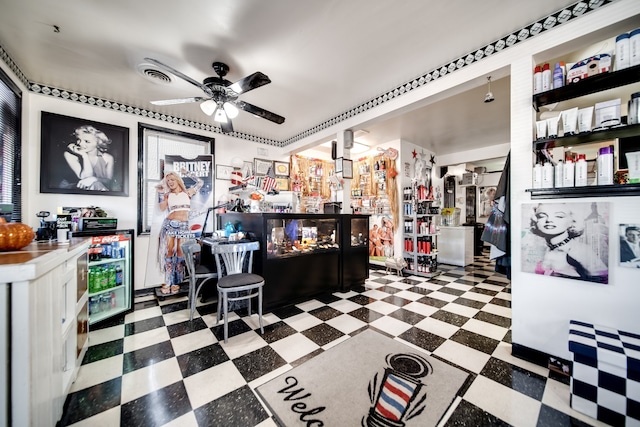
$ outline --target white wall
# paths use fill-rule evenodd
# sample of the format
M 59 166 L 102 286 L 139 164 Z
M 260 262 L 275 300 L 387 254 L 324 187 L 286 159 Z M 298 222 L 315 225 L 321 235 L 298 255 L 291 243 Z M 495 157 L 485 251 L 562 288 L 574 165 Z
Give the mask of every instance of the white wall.
M 609 284 L 605 285 L 582 281 L 551 277 L 521 272 L 520 248 L 522 243 L 521 231 L 526 225 L 522 219 L 522 203 L 531 203 L 530 195 L 524 191 L 532 186 L 532 144 L 535 115 L 532 106 L 532 72 L 534 65 L 577 49 L 581 45 L 589 44 L 637 27 L 640 10 L 640 1 L 619 1 L 604 7 L 599 11 L 533 40 L 529 52 L 511 63 L 511 239 L 513 251 L 512 256 L 512 321 L 513 343 L 570 360 L 568 341 L 569 320 L 574 319 L 639 333 L 640 313 L 636 305 L 640 298 L 640 274 L 637 270 L 618 267 L 615 257 L 619 252 L 617 224 L 638 222 L 638 213 L 640 209 L 640 197 L 559 199 L 568 203 L 597 201 L 610 203 L 610 241 Z

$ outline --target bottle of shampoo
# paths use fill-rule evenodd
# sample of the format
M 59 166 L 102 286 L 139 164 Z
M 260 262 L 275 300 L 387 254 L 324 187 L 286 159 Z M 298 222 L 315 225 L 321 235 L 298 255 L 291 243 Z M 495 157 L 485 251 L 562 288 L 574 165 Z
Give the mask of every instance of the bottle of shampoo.
M 572 158 L 567 156 L 563 169 L 564 176 L 563 183 L 563 187 L 574 187 L 575 183 L 575 166 Z
M 542 177 L 542 188 L 553 188 L 554 186 L 554 170 L 553 165 L 549 162 L 545 162 L 543 166 Z
M 534 189 L 538 189 L 542 188 L 542 167 L 543 166 L 538 163 L 536 163 L 533 170 L 533 187 Z
M 609 185 L 613 184 L 613 159 L 614 161 L 613 147 L 612 146 L 600 148 L 597 161 L 597 185 Z
M 561 87 L 564 86 L 564 72 L 563 70 L 560 62 L 556 62 L 553 74 L 553 88 L 556 89 Z
M 587 186 L 588 182 L 587 181 L 587 177 L 588 167 L 585 154 L 578 154 L 578 158 L 575 167 L 575 187 L 582 186 Z
M 555 188 L 562 188 L 564 184 L 563 164 L 563 160 L 558 160 L 557 164 L 556 164 L 554 169 L 555 175 L 554 181 L 555 185 Z
M 630 35 L 627 33 L 623 33 L 616 37 L 615 48 L 615 69 L 616 71 L 624 69 L 630 67 Z
M 534 94 L 539 94 L 542 90 L 542 69 L 539 65 L 535 67 L 534 72 Z
M 548 91 L 552 88 L 551 75 L 550 67 L 548 63 L 543 64 L 542 75 L 542 92 Z
M 630 66 L 640 65 L 640 27 L 630 32 L 630 62 Z

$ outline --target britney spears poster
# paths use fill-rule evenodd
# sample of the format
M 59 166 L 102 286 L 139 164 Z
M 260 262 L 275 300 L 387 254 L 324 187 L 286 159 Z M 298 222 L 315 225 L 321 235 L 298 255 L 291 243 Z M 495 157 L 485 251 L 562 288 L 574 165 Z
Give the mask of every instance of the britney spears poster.
M 161 286 L 157 295 L 169 295 L 179 293 L 186 276 L 185 260 L 181 247 L 185 240 L 200 237 L 208 208 L 213 206 L 213 155 L 203 155 L 191 159 L 180 156 L 165 156 L 163 168 L 163 177 L 156 187 L 154 219 L 152 224 L 147 265 L 146 286 L 151 287 Z

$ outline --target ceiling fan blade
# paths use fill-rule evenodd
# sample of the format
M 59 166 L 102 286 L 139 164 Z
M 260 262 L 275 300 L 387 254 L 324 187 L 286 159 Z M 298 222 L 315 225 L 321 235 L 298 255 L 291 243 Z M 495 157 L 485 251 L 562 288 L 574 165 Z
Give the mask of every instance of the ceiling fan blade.
M 268 76 L 260 72 L 256 72 L 244 78 L 239 80 L 231 85 L 230 89 L 234 90 L 237 94 L 243 93 L 270 83 L 271 81 Z
M 188 97 L 190 98 L 172 99 L 162 100 L 150 101 L 151 104 L 158 105 L 169 105 L 180 104 L 196 102 L 204 100 L 208 98 L 198 97 Z
M 285 118 L 274 113 L 261 108 L 243 101 L 236 101 L 235 105 L 240 109 L 250 113 L 254 115 L 276 123 L 281 125 L 285 120 Z
M 221 122 L 220 125 L 223 133 L 233 133 L 234 131 L 232 123 L 230 119 L 228 119 L 227 122 Z
M 210 89 L 205 86 L 201 83 L 197 81 L 175 69 L 163 63 L 152 58 L 147 57 L 143 60 L 150 62 L 155 65 L 173 74 L 178 77 L 179 77 L 195 86 L 199 87 L 209 95 Z

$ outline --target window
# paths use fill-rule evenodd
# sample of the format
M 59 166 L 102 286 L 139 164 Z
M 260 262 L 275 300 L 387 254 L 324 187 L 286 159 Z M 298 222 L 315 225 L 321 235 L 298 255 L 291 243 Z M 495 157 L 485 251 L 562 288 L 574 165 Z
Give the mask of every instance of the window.
M 5 204 L 13 204 L 12 221 L 21 221 L 21 155 L 20 132 L 21 102 L 21 91 L 0 68 L 0 178 L 0 192 L 1 196 L 0 203 Z
M 143 124 L 138 125 L 138 136 L 139 140 L 138 153 L 139 158 L 138 165 L 138 234 L 149 234 L 154 217 L 154 210 L 156 205 L 155 194 L 155 188 L 163 178 L 162 173 L 165 156 L 170 155 L 180 155 L 186 157 L 214 154 L 214 139 L 201 136 Z

